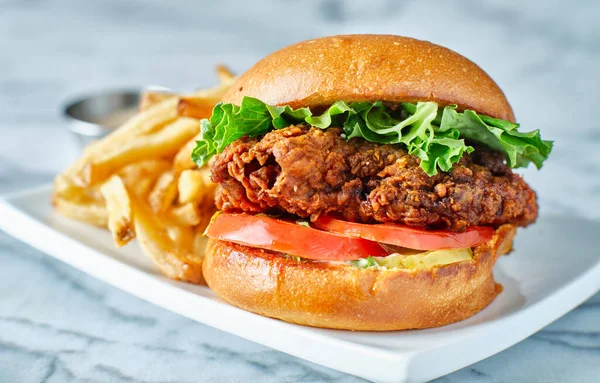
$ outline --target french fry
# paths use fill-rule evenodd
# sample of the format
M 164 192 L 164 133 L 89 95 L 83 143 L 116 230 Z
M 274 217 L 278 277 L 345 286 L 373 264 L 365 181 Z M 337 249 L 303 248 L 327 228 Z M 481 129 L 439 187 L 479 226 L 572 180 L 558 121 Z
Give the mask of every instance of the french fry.
M 118 172 L 130 192 L 135 194 L 141 198 L 146 199 L 153 187 L 158 177 L 163 173 L 170 169 L 171 165 L 167 160 L 151 159 L 153 160 L 144 160 L 127 165 Z
M 193 92 L 183 96 L 186 97 L 201 97 L 215 99 L 220 100 L 229 89 L 233 83 L 237 78 L 233 78 L 232 80 L 221 84 L 215 87 L 206 89 L 200 89 Z
M 190 228 L 178 228 L 166 225 L 165 220 L 158 217 L 153 213 L 138 198 L 133 198 L 134 214 L 134 224 L 138 241 L 143 250 L 167 277 L 178 280 L 194 283 L 203 283 L 202 266 L 202 256 L 194 252 L 193 246 L 194 238 L 194 231 Z
M 60 174 L 69 179 L 69 182 L 74 183 L 75 175 L 79 169 L 83 167 L 98 151 L 100 151 L 104 141 L 99 139 L 98 141 L 94 141 L 89 144 L 83 149 L 81 157 L 79 158 L 64 171 Z
M 204 236 L 204 227 L 198 227 L 195 232 L 194 235 L 194 239 L 192 248 L 194 253 L 198 255 L 203 258 L 205 253 L 208 240 L 208 237 Z
M 105 138 L 92 144 L 85 148 L 82 157 L 74 164 L 67 169 L 64 173 L 72 179 L 78 186 L 86 187 L 90 185 L 89 180 L 82 177 L 89 168 L 91 163 L 110 154 L 115 152 L 116 148 L 121 148 L 129 144 L 133 137 L 145 135 L 149 134 L 161 129 L 171 122 L 177 119 L 177 110 L 178 100 L 174 98 L 160 103 L 146 111 L 140 113 L 128 120 L 125 124 Z
M 142 197 L 145 196 L 144 198 L 147 199 L 149 194 L 154 186 L 156 182 L 156 177 L 154 176 L 147 176 L 149 177 L 140 178 L 136 184 L 136 188 L 134 193 L 138 196 Z
M 134 136 L 149 134 L 157 130 L 175 120 L 178 116 L 177 112 L 178 98 L 174 97 L 165 100 L 144 111 L 140 112 L 129 120 L 123 125 L 103 140 L 101 142 L 104 149 L 125 138 L 127 140 Z
M 54 194 L 68 200 L 77 200 L 85 193 L 85 189 L 76 185 L 64 174 L 59 174 L 54 180 Z
M 153 212 L 158 213 L 165 212 L 170 205 L 172 205 L 177 196 L 177 177 L 173 171 L 167 171 L 159 176 L 154 187 L 150 193 L 148 198 L 150 206 Z
M 188 169 L 193 169 L 197 168 L 196 163 L 192 160 L 191 155 L 193 150 L 196 146 L 196 141 L 201 138 L 201 133 L 196 136 L 187 142 L 178 152 L 175 156 L 173 164 L 175 170 L 179 172 Z
M 135 233 L 132 220 L 132 214 L 130 198 L 122 179 L 118 175 L 114 175 L 101 186 L 100 190 L 106 202 L 106 206 L 108 213 L 108 228 L 111 232 L 115 243 L 120 247 L 126 244 L 135 237 Z
M 178 203 L 182 204 L 193 201 L 199 204 L 203 208 L 200 210 L 206 210 L 214 205 L 214 201 L 216 188 L 216 184 L 210 179 L 210 171 L 208 167 L 204 167 L 200 169 L 185 170 L 180 173 L 178 186 L 179 192 Z
M 108 151 L 88 162 L 77 174 L 78 184 L 87 186 L 99 183 L 105 180 L 112 174 L 129 163 L 145 159 L 170 157 L 176 153 L 182 145 L 186 143 L 189 139 L 198 133 L 199 129 L 199 125 L 197 121 L 189 118 L 180 118 L 160 131 L 153 134 L 131 138 L 121 145 L 117 145 L 113 147 Z
M 214 206 L 214 201 L 213 199 L 210 206 L 204 206 L 204 208 L 201 212 L 201 222 L 196 226 L 197 230 L 201 230 L 203 233 L 210 223 L 212 219 L 212 218 L 217 211 L 215 204 Z
M 168 99 L 178 97 L 172 93 L 147 90 L 142 93 L 140 98 L 139 107 L 139 111 L 145 111 L 149 109 L 155 105 L 160 103 Z
M 209 168 L 208 167 L 204 167 L 199 169 L 198 168 L 198 172 L 202 178 L 204 185 L 208 187 L 209 186 L 211 185 L 216 187 L 216 184 L 213 183 L 211 179 L 211 173 Z
M 169 211 L 169 215 L 173 221 L 182 226 L 195 226 L 201 223 L 202 219 L 202 216 L 196 204 L 191 202 L 189 202 L 180 206 L 174 207 Z
M 214 107 L 220 100 L 221 97 L 190 96 L 180 97 L 177 111 L 180 116 L 188 117 L 197 119 L 210 118 Z
M 218 67 L 217 71 L 222 82 L 220 86 L 210 89 L 197 91 L 187 96 L 181 97 L 178 104 L 178 113 L 182 116 L 190 117 L 198 119 L 206 118 L 210 118 L 215 105 L 222 97 L 236 79 L 230 71 L 225 67 Z M 174 161 L 175 171 L 181 171 L 187 169 L 195 169 L 196 165 L 191 158 L 191 154 L 196 145 L 196 141 L 200 139 L 202 135 L 198 134 L 198 136 L 190 140 L 177 154 Z
M 104 205 L 104 204 L 89 200 L 87 201 L 84 200 L 76 202 L 58 196 L 54 196 L 53 203 L 58 212 L 67 217 L 101 227 L 107 227 L 108 221 L 108 213 Z
M 118 173 L 121 177 L 129 190 L 134 192 L 138 195 L 143 196 L 147 195 L 159 175 L 171 169 L 171 164 L 168 160 L 154 159 L 149 160 L 143 160 L 129 164 L 122 168 Z
M 216 189 L 216 185 L 213 184 L 205 190 L 200 206 L 202 211 L 210 211 L 214 209 L 215 203 Z
M 216 66 L 217 75 L 221 84 L 228 84 L 232 83 L 235 79 L 236 77 L 234 73 L 226 66 L 222 64 L 220 64 Z
M 193 228 L 185 226 L 180 226 L 175 223 L 169 223 L 168 219 L 162 216 L 163 227 L 169 237 L 173 243 L 175 249 L 181 254 L 189 257 L 192 253 L 192 249 L 194 237 L 194 232 Z
M 202 192 L 202 196 L 201 205 L 210 208 L 214 207 L 214 203 L 216 188 L 216 184 L 212 182 L 211 177 L 210 170 L 208 167 L 204 167 L 198 170 L 199 174 L 202 178 L 202 183 L 203 181 L 204 188 Z
M 140 112 L 107 137 L 87 146 L 79 159 L 55 179 L 53 203 L 59 213 L 78 220 L 110 229 L 117 246 L 122 246 L 136 237 L 144 251 L 165 275 L 171 278 L 194 283 L 203 283 L 202 262 L 207 241 L 203 233 L 215 209 L 214 196 L 216 185 L 211 182 L 208 167 L 199 169 L 191 158 L 191 154 L 201 136 L 199 119 L 209 118 L 215 106 L 237 78 L 227 67 L 221 65 L 216 68 L 220 84 L 214 88 L 197 90 L 186 95 L 149 91 L 143 93 L 139 104 Z
M 201 201 L 202 197 L 201 192 L 205 189 L 204 178 L 201 172 L 197 170 L 185 170 L 180 173 L 178 184 L 178 189 L 179 193 L 178 198 L 178 202 L 182 205 L 189 202 Z

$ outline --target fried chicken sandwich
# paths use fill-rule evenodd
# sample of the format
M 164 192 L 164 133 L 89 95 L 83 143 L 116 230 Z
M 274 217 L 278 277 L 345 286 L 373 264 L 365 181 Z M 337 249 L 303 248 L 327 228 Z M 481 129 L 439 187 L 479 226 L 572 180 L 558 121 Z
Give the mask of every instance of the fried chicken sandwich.
M 327 37 L 298 43 L 278 51 L 258 62 L 238 80 L 214 109 L 211 119 L 202 121 L 202 137 L 192 155 L 199 166 L 210 162 L 213 181 L 219 184 L 215 201 L 219 210 L 206 231 L 210 239 L 203 269 L 206 282 L 224 301 L 259 314 L 309 326 L 353 330 L 384 331 L 441 326 L 468 318 L 486 307 L 501 291 L 491 272 L 498 257 L 510 251 L 517 227 L 533 224 L 538 214 L 535 191 L 511 169 L 533 163 L 539 168 L 552 150 L 551 142 L 542 140 L 538 131 L 521 132 L 506 97 L 496 83 L 479 66 L 449 49 L 424 41 L 390 35 L 351 35 Z

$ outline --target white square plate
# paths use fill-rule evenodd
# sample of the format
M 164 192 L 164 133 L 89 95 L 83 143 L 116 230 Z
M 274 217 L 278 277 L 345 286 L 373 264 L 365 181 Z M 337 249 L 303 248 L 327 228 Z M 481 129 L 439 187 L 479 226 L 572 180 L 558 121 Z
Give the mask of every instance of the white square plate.
M 565 217 L 543 217 L 532 227 L 518 232 L 514 253 L 500 259 L 495 269 L 496 279 L 504 285 L 504 291 L 490 306 L 468 320 L 440 328 L 416 331 L 374 333 L 327 330 L 299 326 L 249 313 L 224 303 L 206 287 L 171 281 L 161 276 L 153 265 L 134 244 L 120 250 L 115 247 L 108 232 L 60 216 L 54 212 L 50 204 L 51 187 L 47 186 L 0 199 L 0 228 L 39 249 L 93 276 L 145 300 L 195 320 L 281 351 L 325 366 L 372 380 L 385 382 L 400 381 L 418 382 L 436 378 L 486 358 L 520 341 L 566 313 L 600 289 L 600 259 L 598 255 L 600 223 Z

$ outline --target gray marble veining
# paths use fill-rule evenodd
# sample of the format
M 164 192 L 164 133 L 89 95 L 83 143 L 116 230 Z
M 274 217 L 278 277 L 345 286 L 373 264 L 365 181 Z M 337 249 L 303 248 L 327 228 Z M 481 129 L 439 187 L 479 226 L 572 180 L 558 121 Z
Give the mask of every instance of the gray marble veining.
M 543 214 L 556 211 L 600 220 L 600 130 L 597 119 L 600 54 L 600 2 L 579 0 L 570 2 L 520 1 L 343 1 L 339 0 L 299 1 L 153 1 L 0 0 L 0 193 L 47 182 L 77 155 L 76 147 L 57 111 L 64 98 L 89 90 L 155 84 L 182 89 L 214 83 L 213 65 L 222 61 L 240 72 L 269 52 L 293 42 L 323 35 L 342 33 L 396 33 L 430 40 L 457 50 L 481 65 L 503 87 L 523 127 L 542 129 L 543 136 L 557 141 L 552 158 L 540 173 L 528 168 L 523 174 L 538 192 Z M 0 232 L 0 382 L 281 382 L 362 381 L 266 348 L 191 321 L 141 301 L 58 262 Z M 600 294 L 563 318 L 524 341 L 499 354 L 443 378 L 439 382 L 600 382 Z

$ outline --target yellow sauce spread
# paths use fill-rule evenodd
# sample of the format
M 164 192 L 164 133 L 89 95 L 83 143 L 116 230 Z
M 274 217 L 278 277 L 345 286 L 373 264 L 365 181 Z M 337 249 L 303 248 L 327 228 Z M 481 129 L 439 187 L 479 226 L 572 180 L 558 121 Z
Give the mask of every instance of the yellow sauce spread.
M 372 257 L 376 264 L 373 268 L 386 269 L 413 269 L 417 270 L 426 269 L 472 259 L 473 253 L 470 248 L 464 248 L 462 249 L 449 249 L 430 251 L 414 254 L 405 254 L 397 253 L 384 257 Z

